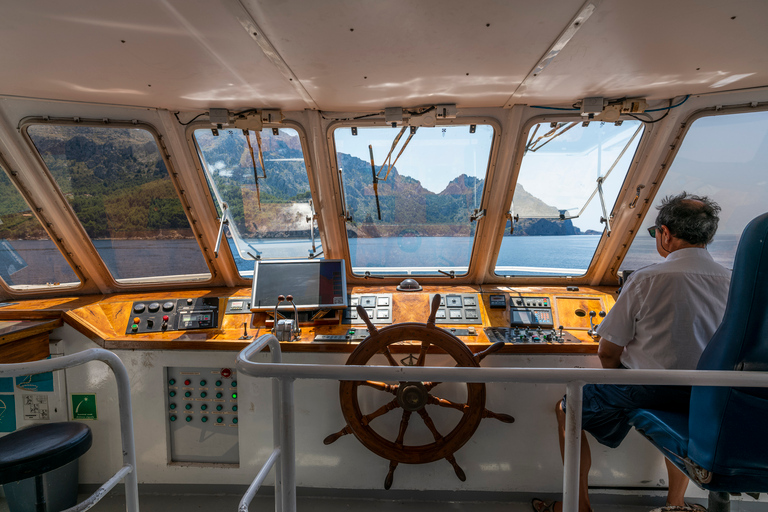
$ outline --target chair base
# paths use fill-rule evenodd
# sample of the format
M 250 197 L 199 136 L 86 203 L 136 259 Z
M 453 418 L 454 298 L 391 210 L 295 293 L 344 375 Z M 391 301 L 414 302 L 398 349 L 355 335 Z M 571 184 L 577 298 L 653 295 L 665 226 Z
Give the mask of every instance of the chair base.
M 43 485 L 41 489 L 44 495 L 47 511 L 60 511 L 74 506 L 77 502 L 78 476 L 78 461 L 77 460 L 42 475 Z M 38 512 L 36 501 L 37 492 L 35 482 L 36 478 L 32 477 L 21 481 L 4 484 L 3 487 L 10 512 Z

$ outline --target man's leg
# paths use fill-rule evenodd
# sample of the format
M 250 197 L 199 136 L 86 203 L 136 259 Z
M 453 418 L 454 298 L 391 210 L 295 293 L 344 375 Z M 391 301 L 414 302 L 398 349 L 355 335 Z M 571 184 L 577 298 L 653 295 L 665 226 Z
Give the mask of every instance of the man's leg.
M 588 494 L 588 475 L 591 465 L 591 451 L 585 434 L 582 430 L 581 437 L 580 464 L 579 477 L 579 512 L 591 512 L 591 507 Z M 562 407 L 562 400 L 556 404 L 556 413 L 558 424 L 558 429 L 561 457 L 564 457 L 566 414 Z M 554 512 L 561 512 L 563 504 L 559 503 L 554 508 Z
M 665 462 L 668 472 L 669 486 L 667 500 L 667 504 L 674 506 L 685 506 L 684 497 L 688 484 L 689 480 L 686 474 L 681 471 L 671 462 L 665 457 Z

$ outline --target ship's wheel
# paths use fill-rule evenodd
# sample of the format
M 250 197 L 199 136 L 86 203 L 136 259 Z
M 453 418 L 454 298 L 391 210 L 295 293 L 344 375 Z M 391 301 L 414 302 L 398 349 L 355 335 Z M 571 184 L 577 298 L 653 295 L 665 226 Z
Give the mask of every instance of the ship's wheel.
M 453 455 L 471 438 L 483 418 L 494 418 L 506 423 L 513 423 L 515 418 L 506 414 L 497 414 L 485 408 L 486 391 L 484 383 L 466 383 L 466 402 L 462 403 L 440 398 L 431 391 L 441 384 L 437 382 L 401 382 L 397 384 L 369 381 L 340 381 L 340 404 L 347 425 L 341 430 L 326 437 L 323 444 L 329 445 L 345 435 L 352 433 L 369 450 L 391 462 L 384 486 L 387 490 L 392 486 L 394 472 L 399 463 L 418 464 L 433 462 L 444 458 L 451 464 L 458 478 L 465 482 L 466 476 Z M 504 343 L 500 342 L 474 355 L 463 342 L 452 334 L 435 326 L 435 316 L 440 303 L 440 294 L 434 296 L 430 316 L 426 324 L 409 322 L 393 325 L 377 330 L 371 322 L 362 306 L 357 307 L 358 314 L 366 322 L 370 334 L 353 352 L 347 360 L 346 365 L 367 365 L 375 355 L 382 354 L 391 366 L 425 366 L 428 352 L 432 346 L 450 356 L 457 366 L 478 367 L 484 357 L 501 349 Z M 362 412 L 358 398 L 358 390 L 362 385 L 394 396 L 394 398 L 374 411 L 367 414 Z M 434 442 L 420 445 L 404 444 L 405 435 L 413 412 L 418 414 L 434 438 Z M 445 436 L 439 431 L 427 409 L 428 405 L 453 409 L 463 413 L 457 423 Z M 371 426 L 371 421 L 397 409 L 403 409 L 399 429 L 394 442 L 379 433 Z M 405 341 L 421 341 L 418 358 L 410 355 L 398 363 L 393 355 L 390 346 Z

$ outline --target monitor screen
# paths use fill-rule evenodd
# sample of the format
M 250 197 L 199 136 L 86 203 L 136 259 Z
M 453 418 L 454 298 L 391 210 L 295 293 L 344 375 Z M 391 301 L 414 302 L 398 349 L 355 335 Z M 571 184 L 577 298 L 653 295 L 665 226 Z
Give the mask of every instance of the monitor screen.
M 296 306 L 299 310 L 318 309 L 342 309 L 347 307 L 346 278 L 344 260 L 282 260 L 256 261 L 254 270 L 251 306 L 251 311 L 263 311 L 275 309 L 279 295 L 292 295 Z M 285 301 L 280 307 L 291 307 Z

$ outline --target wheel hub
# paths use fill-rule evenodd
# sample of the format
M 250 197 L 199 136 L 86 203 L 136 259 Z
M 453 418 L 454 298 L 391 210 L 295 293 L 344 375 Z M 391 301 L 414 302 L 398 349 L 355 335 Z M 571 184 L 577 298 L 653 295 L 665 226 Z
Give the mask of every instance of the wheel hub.
M 397 399 L 400 406 L 407 411 L 416 411 L 422 408 L 427 404 L 428 396 L 428 392 L 422 382 L 404 382 L 399 385 L 397 395 Z

